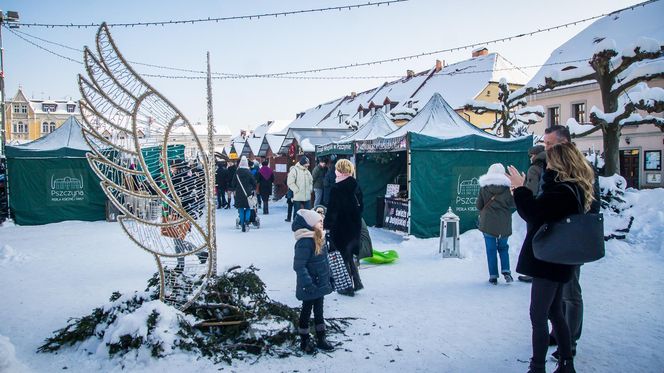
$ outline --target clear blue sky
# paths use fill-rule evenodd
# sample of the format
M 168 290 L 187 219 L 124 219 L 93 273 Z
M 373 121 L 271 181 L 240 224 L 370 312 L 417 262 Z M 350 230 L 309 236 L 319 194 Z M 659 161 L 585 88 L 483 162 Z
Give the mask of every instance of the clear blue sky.
M 449 48 L 527 32 L 597 15 L 638 3 L 633 0 L 566 0 L 548 1 L 514 0 L 500 2 L 487 0 L 467 1 L 412 0 L 394 5 L 281 17 L 183 25 L 124 28 L 112 28 L 112 34 L 124 55 L 128 60 L 204 71 L 206 51 L 211 51 L 212 71 L 248 74 L 298 70 L 376 60 Z M 364 3 L 368 0 L 302 1 L 285 0 L 189 1 L 144 0 L 86 1 L 36 1 L 4 0 L 1 9 L 18 11 L 22 22 L 53 23 L 141 22 L 243 15 Z M 354 91 L 358 92 L 380 85 L 385 80 L 316 80 L 243 79 L 213 81 L 215 125 L 225 125 L 235 133 L 239 128 L 250 128 L 271 119 L 293 119 L 296 113 Z M 79 97 L 75 74 L 83 72 L 82 66 L 47 53 L 3 30 L 7 96 L 12 98 L 20 84 L 28 97 L 58 99 Z M 518 66 L 542 64 L 556 47 L 590 24 L 586 22 L 580 25 L 507 42 L 487 45 L 491 52 L 498 52 Z M 171 80 L 160 78 L 147 78 L 194 122 L 206 120 L 205 80 Z M 430 68 L 438 58 L 452 63 L 471 57 L 469 50 L 392 63 L 315 74 L 321 76 L 403 75 L 407 69 L 419 71 Z M 81 49 L 85 45 L 93 45 L 96 28 L 51 29 L 24 27 L 21 31 L 49 40 Z M 82 61 L 82 54 L 38 41 L 44 47 Z M 183 73 L 136 66 L 138 72 L 179 75 Z M 536 70 L 525 70 L 533 75 Z

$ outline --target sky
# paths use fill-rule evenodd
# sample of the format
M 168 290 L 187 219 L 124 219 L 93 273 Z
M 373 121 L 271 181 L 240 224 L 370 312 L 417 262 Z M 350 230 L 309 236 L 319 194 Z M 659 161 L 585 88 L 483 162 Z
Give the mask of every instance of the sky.
M 212 71 L 221 73 L 258 74 L 303 70 L 379 60 L 451 48 L 534 31 L 603 14 L 638 3 L 633 0 L 569 0 L 545 1 L 513 0 L 502 2 L 483 0 L 472 1 L 410 0 L 405 2 L 354 9 L 255 19 L 163 26 L 115 27 L 110 31 L 126 60 L 192 70 L 206 70 L 206 53 L 210 51 Z M 49 1 L 4 0 L 0 5 L 3 11 L 18 11 L 22 23 L 70 24 L 107 22 L 120 23 L 196 19 L 259 14 L 368 3 L 364 0 L 296 1 L 292 0 L 192 1 L 148 0 L 138 1 L 118 0 L 110 2 L 73 0 Z M 214 119 L 217 128 L 228 127 L 234 135 L 241 128 L 253 128 L 269 120 L 294 119 L 296 114 L 317 105 L 351 93 L 367 90 L 395 78 L 326 80 L 254 79 L 214 79 L 213 84 Z M 76 75 L 84 72 L 82 65 L 54 55 L 24 41 L 3 28 L 5 87 L 7 97 L 12 98 L 20 86 L 28 97 L 39 99 L 79 99 Z M 591 23 L 586 22 L 558 30 L 486 45 L 490 52 L 497 52 L 518 67 L 543 64 L 552 51 Z M 147 81 L 179 108 L 192 123 L 205 122 L 207 117 L 205 80 L 193 80 L 146 77 Z M 471 49 L 370 66 L 308 74 L 321 77 L 344 76 L 404 76 L 407 70 L 421 71 L 433 67 L 437 58 L 449 64 L 471 58 Z M 94 45 L 96 28 L 43 28 L 22 26 L 19 31 L 76 49 Z M 37 45 L 81 62 L 83 53 L 28 37 Z M 139 66 L 133 66 L 138 73 L 169 75 L 195 75 L 190 73 Z M 523 70 L 533 76 L 537 68 Z

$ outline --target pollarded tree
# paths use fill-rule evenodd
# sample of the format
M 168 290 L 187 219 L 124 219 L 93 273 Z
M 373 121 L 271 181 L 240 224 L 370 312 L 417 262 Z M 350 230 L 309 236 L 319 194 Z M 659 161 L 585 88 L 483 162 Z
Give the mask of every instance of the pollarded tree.
M 496 114 L 496 119 L 491 126 L 491 131 L 495 134 L 505 138 L 525 136 L 528 135 L 527 126 L 535 123 L 544 117 L 544 110 L 542 106 L 538 106 L 528 107 L 525 97 L 534 92 L 536 89 L 528 88 L 524 88 L 511 92 L 506 79 L 502 78 L 499 82 L 499 92 L 498 96 L 499 102 L 496 103 L 492 102 L 469 100 L 464 107 L 465 110 L 469 110 L 477 114 L 492 113 Z
M 574 137 L 581 137 L 600 130 L 602 131 L 606 175 L 612 175 L 619 172 L 619 144 L 622 127 L 628 125 L 654 124 L 664 132 L 664 119 L 649 114 L 664 112 L 664 89 L 648 86 L 645 82 L 659 78 L 664 78 L 664 44 L 654 39 L 642 37 L 635 43 L 621 52 L 617 51 L 616 43 L 611 39 L 604 39 L 598 45 L 588 65 L 565 69 L 551 73 L 545 79 L 545 84 L 539 87 L 539 90 L 546 90 L 586 81 L 597 81 L 601 92 L 603 110 L 593 106 L 590 113 L 591 129 L 578 133 Z M 648 116 L 639 114 L 639 110 L 647 112 Z

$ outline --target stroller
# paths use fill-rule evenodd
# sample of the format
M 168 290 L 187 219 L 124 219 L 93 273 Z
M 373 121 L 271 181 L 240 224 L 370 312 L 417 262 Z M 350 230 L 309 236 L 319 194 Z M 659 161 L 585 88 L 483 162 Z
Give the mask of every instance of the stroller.
M 250 209 L 250 217 L 247 226 L 248 227 L 252 226 L 252 225 L 256 228 L 260 228 L 260 218 L 258 215 L 258 209 L 257 205 Z M 235 227 L 236 229 L 240 229 L 240 221 L 239 217 L 236 217 L 236 223 Z

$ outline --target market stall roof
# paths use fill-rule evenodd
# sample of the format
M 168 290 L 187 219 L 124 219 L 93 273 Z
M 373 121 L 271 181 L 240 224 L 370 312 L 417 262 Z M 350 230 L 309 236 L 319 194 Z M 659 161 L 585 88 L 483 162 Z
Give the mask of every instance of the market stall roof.
M 349 134 L 350 130 L 348 129 L 332 129 L 328 128 L 324 129 L 318 128 L 305 128 L 296 130 L 290 129 L 285 137 L 283 142 L 281 145 L 279 153 L 284 154 L 288 152 L 288 148 L 291 144 L 293 140 L 297 140 L 298 144 L 302 148 L 304 152 L 315 152 L 316 148 L 316 145 L 321 145 L 336 141 Z
M 461 117 L 443 98 L 440 94 L 436 92 L 422 109 L 418 113 L 414 118 L 405 125 L 390 133 L 383 137 L 388 139 L 401 137 L 411 132 L 438 138 L 446 138 L 459 137 L 467 135 L 474 134 L 490 137 L 494 137 L 481 130 Z
M 348 136 L 336 141 L 336 143 L 342 143 L 351 142 L 357 140 L 370 140 L 384 136 L 397 130 L 399 128 L 387 116 L 382 110 L 378 110 L 366 123 L 359 127 L 357 131 Z
M 263 136 L 259 137 L 254 137 L 248 138 L 246 142 L 248 146 L 246 146 L 249 150 L 254 156 L 259 156 L 259 152 L 262 144 Z
M 23 145 L 11 146 L 6 146 L 6 153 L 7 157 L 19 158 L 38 158 L 61 157 L 84 157 L 91 149 L 85 140 L 82 133 L 81 125 L 74 116 L 70 116 L 61 126 L 48 135 Z
M 261 143 L 259 152 L 258 156 L 262 157 L 266 157 L 269 149 L 273 154 L 277 154 L 286 135 L 280 135 L 267 133 L 264 137 Z

